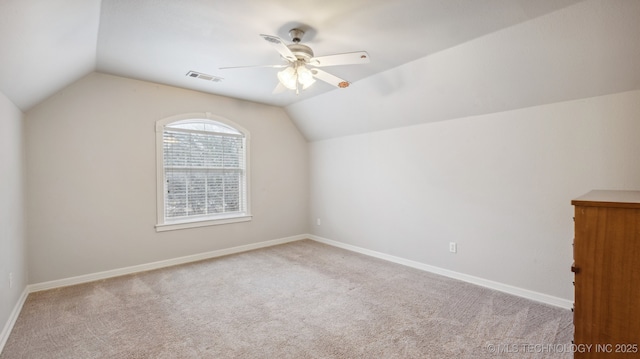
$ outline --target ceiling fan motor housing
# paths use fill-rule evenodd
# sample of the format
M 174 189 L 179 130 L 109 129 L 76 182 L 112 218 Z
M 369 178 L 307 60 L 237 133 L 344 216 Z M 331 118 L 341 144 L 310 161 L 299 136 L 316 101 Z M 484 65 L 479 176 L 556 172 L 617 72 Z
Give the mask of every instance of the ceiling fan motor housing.
M 296 57 L 299 60 L 301 60 L 305 62 L 309 62 L 310 59 L 314 57 L 314 54 L 311 48 L 305 45 L 299 44 L 300 43 L 295 43 L 293 44 L 287 45 L 287 46 Z

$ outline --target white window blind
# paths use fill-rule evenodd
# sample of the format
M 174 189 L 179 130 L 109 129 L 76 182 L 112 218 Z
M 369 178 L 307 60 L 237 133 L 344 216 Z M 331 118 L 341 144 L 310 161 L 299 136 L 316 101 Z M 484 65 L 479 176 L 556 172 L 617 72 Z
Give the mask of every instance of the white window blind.
M 164 189 L 163 197 L 164 207 L 163 217 L 165 223 L 208 220 L 246 215 L 247 209 L 246 172 L 246 138 L 243 133 L 225 124 L 205 119 L 174 121 L 163 126 L 162 135 L 162 157 Z

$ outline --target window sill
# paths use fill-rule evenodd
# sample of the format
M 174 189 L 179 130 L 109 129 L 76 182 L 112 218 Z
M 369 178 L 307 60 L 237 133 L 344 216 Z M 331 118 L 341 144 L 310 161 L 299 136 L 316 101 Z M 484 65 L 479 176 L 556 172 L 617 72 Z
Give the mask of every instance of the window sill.
M 251 221 L 252 215 L 243 215 L 241 216 L 229 217 L 225 218 L 213 219 L 206 220 L 171 222 L 160 224 L 155 225 L 156 232 L 159 232 L 175 230 L 210 226 Z

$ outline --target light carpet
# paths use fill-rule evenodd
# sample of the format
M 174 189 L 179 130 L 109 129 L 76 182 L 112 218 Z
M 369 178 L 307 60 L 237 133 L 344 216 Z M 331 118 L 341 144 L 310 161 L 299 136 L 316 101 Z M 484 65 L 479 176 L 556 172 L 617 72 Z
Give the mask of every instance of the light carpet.
M 572 358 L 568 350 L 573 334 L 572 315 L 569 311 L 311 241 L 305 240 L 189 264 L 30 294 L 8 340 L 0 358 L 401 358 Z

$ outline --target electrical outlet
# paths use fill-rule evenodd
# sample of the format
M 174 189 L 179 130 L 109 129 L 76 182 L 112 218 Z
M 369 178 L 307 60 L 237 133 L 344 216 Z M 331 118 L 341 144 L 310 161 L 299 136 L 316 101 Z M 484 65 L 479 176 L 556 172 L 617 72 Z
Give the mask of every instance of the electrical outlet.
M 319 226 L 321 225 L 321 219 L 319 218 L 318 217 L 316 222 L 318 227 Z
M 12 288 L 13 284 L 13 274 L 11 271 L 9 274 L 9 288 Z
M 449 245 L 449 251 L 452 253 L 457 253 L 457 246 L 456 242 L 450 242 Z

